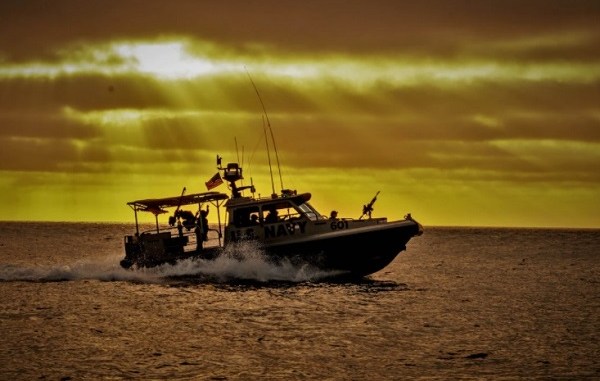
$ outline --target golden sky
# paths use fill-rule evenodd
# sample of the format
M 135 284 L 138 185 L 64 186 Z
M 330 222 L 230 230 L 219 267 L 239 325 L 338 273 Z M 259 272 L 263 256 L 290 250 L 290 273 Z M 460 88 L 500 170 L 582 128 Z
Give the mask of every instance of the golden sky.
M 337 208 L 341 216 L 359 217 L 363 205 L 380 189 L 375 215 L 397 219 L 409 212 L 424 225 L 600 227 L 600 2 L 593 0 L 398 1 L 140 1 L 49 1 L 4 0 L 0 4 L 0 220 L 134 221 L 126 202 L 138 199 L 179 195 L 184 185 L 190 194 L 207 190 L 203 184 L 214 174 L 216 153 L 227 162 L 237 160 L 235 139 L 244 162 L 246 178 L 251 176 L 263 196 L 271 193 L 263 131 L 262 108 L 246 72 L 250 73 L 264 101 L 277 143 L 285 187 L 313 193 L 313 203 L 324 215 Z

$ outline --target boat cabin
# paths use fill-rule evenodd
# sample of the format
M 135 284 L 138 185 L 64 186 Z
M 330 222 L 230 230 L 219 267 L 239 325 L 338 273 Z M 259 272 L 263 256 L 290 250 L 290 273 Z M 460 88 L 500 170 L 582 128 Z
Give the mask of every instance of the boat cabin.
M 298 235 L 306 233 L 306 229 L 310 222 L 315 222 L 319 220 L 326 220 L 308 202 L 311 197 L 310 193 L 287 195 L 279 197 L 259 199 L 245 198 L 230 199 L 226 204 L 227 212 L 227 223 L 224 240 L 226 244 L 231 241 L 238 241 L 244 239 L 256 239 L 260 241 L 267 242 L 292 235 Z

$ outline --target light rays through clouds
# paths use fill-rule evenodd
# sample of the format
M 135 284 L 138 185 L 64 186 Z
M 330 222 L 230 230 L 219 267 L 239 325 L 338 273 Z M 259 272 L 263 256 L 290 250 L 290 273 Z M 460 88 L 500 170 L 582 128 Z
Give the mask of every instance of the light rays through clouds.
M 236 33 L 201 16 L 196 25 L 178 12 L 205 14 L 207 5 L 184 1 L 169 8 L 149 2 L 165 15 L 147 14 L 152 26 L 136 19 L 103 32 L 90 10 L 59 1 L 56 9 L 81 13 L 89 19 L 89 26 L 73 20 L 81 34 L 62 32 L 58 10 L 51 17 L 40 14 L 43 2 L 29 2 L 28 14 L 11 1 L 3 13 L 21 17 L 22 24 L 5 24 L 0 55 L 0 192 L 5 203 L 0 219 L 69 220 L 128 220 L 131 216 L 124 204 L 132 199 L 176 195 L 183 186 L 197 192 L 214 172 L 214 156 L 218 153 L 230 161 L 236 160 L 234 137 L 243 145 L 246 171 L 265 194 L 269 191 L 262 131 L 262 109 L 247 76 L 248 70 L 258 85 L 277 138 L 286 186 L 313 192 L 315 205 L 325 214 L 332 208 L 353 217 L 378 189 L 382 191 L 377 210 L 395 219 L 409 211 L 427 225 L 600 226 L 600 27 L 590 20 L 599 7 L 580 1 L 562 17 L 559 11 L 571 2 L 554 2 L 539 15 L 529 5 L 514 13 L 500 2 L 492 7 L 500 13 L 486 25 L 480 18 L 487 10 L 462 4 L 465 12 L 451 21 L 442 18 L 442 10 L 403 6 L 396 14 L 421 19 L 423 23 L 396 24 L 385 12 L 395 11 L 398 2 L 326 2 L 321 10 L 330 15 L 329 6 L 345 12 L 338 17 L 316 19 L 304 38 L 289 31 L 317 5 L 285 12 L 284 7 L 273 5 L 281 14 L 268 35 L 253 12 Z M 29 31 L 48 44 L 32 39 L 7 41 L 32 20 L 42 22 L 40 30 Z M 364 16 L 362 35 L 348 29 L 348 40 L 339 29 Z M 514 26 L 508 17 L 528 12 L 535 22 Z M 119 11 L 130 16 L 136 7 L 128 2 Z M 212 16 L 225 21 L 225 11 Z M 184 19 L 173 22 L 175 13 Z

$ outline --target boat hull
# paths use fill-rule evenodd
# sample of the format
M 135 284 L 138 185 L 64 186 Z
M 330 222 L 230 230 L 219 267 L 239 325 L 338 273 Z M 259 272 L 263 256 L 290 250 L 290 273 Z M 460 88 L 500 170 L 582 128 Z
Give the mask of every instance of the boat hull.
M 295 263 L 308 263 L 322 270 L 335 272 L 342 276 L 365 276 L 379 271 L 391 263 L 398 254 L 406 249 L 406 245 L 413 236 L 421 234 L 421 227 L 416 221 L 400 221 L 395 222 L 318 235 L 287 243 L 269 246 L 265 248 L 267 253 L 278 260 L 287 259 Z
M 312 235 L 289 241 L 262 245 L 266 258 L 275 263 L 286 261 L 298 266 L 307 264 L 324 271 L 331 272 L 331 277 L 363 277 L 381 270 L 393 261 L 400 252 L 406 249 L 406 244 L 412 237 L 420 234 L 423 228 L 414 220 L 404 220 L 333 232 Z M 207 260 L 213 259 L 223 254 L 224 249 L 220 247 L 207 248 L 197 251 L 183 252 L 183 243 L 168 239 L 168 243 L 149 245 L 147 240 L 144 244 L 126 242 L 126 258 L 121 261 L 121 266 L 125 268 L 136 267 L 152 267 L 164 264 L 173 264 L 181 260 L 193 258 Z

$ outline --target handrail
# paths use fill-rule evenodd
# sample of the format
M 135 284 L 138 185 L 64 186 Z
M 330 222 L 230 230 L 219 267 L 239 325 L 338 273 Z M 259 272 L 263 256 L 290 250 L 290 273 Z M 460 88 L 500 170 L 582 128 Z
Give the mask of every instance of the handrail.
M 214 247 L 221 246 L 219 239 L 222 238 L 222 233 L 218 229 L 209 227 L 208 232 L 208 241 L 205 241 L 203 245 L 206 247 Z M 196 237 L 195 227 L 193 227 L 189 230 L 184 226 L 182 230 L 182 237 L 188 237 L 189 240 L 187 246 L 194 246 L 197 244 Z M 160 229 L 159 233 L 170 233 L 172 238 L 180 237 L 179 236 L 178 226 L 167 226 Z M 143 231 L 140 234 L 140 236 L 145 235 L 154 235 L 158 234 L 154 228 Z

